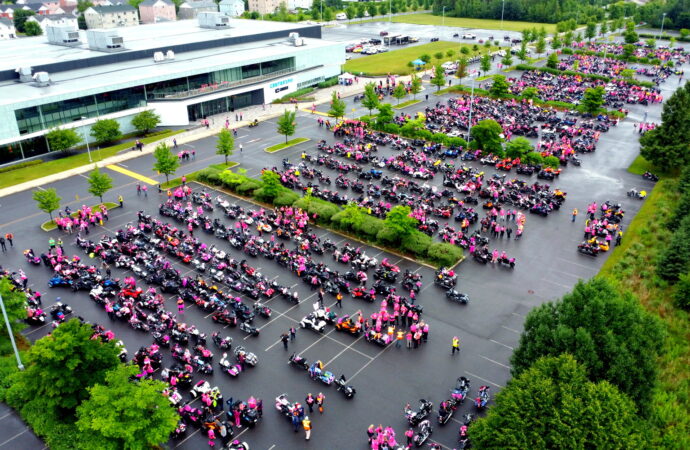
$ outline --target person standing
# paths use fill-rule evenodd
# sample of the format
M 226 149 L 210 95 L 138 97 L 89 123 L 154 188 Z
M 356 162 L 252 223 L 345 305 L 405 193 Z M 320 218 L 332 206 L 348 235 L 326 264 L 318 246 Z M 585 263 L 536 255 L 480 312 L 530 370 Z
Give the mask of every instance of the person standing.
M 398 330 L 396 334 L 396 345 L 395 343 L 396 348 L 400 348 L 402 343 L 402 341 L 404 338 L 404 332 L 400 330 Z
M 578 214 L 578 209 L 576 208 L 574 208 L 572 212 L 572 222 L 575 222 Z
M 452 355 L 454 355 L 456 351 L 459 352 L 460 350 L 459 345 L 460 347 L 460 341 L 458 337 L 456 336 L 454 336 L 452 340 Z
M 294 341 L 296 337 L 296 329 L 293 327 L 292 326 L 289 330 L 290 338 L 291 341 Z
M 309 420 L 309 416 L 304 416 L 306 417 L 302 420 L 302 424 L 305 431 L 305 440 L 310 440 L 311 428 L 311 421 Z
M 6 232 L 5 238 L 9 243 L 12 248 L 13 246 L 13 241 L 14 237 L 13 234 L 8 232 L 7 234 Z
M 342 296 L 341 292 L 338 292 L 336 296 L 336 305 L 341 308 L 342 308 L 342 300 L 343 296 Z
M 319 307 L 323 308 L 324 306 L 323 301 L 324 303 L 324 292 L 323 288 L 320 288 L 318 293 Z
M 313 406 L 315 403 L 315 399 L 311 393 L 308 393 L 305 399 L 305 403 L 307 404 L 310 413 L 313 413 Z
M 124 206 L 123 202 L 123 198 L 122 195 L 119 195 L 118 197 L 118 201 L 120 205 L 121 208 L 125 207 Z
M 138 197 L 141 193 L 141 185 L 142 184 L 138 183 L 136 185 L 136 190 Z
M 147 197 L 147 195 L 148 189 L 146 185 L 145 184 L 142 186 L 142 190 L 145 197 Z
M 180 296 L 177 301 L 178 311 L 178 313 L 183 313 L 184 311 L 184 302 L 182 298 Z
M 6 252 L 6 248 L 5 237 L 4 239 L 1 235 L 0 237 L 0 246 L 3 252 Z
M 289 337 L 287 333 L 283 333 L 281 336 L 281 340 L 284 346 L 284 348 L 287 352 L 288 348 L 288 345 Z
M 239 147 L 241 155 L 243 152 L 243 145 L 240 143 Z
M 323 414 L 324 408 L 325 395 L 322 393 L 320 391 L 316 398 L 316 403 L 318 406 L 318 407 L 320 414 Z

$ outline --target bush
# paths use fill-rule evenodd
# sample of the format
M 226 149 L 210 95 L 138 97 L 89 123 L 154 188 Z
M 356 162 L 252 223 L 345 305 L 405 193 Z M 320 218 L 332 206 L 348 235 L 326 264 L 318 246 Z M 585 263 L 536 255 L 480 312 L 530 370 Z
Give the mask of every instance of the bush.
M 433 138 L 433 133 L 429 130 L 425 129 L 417 131 L 417 138 L 429 141 Z
M 292 204 L 294 207 L 303 209 L 309 213 L 310 219 L 314 220 L 318 223 L 325 224 L 330 224 L 331 218 L 340 211 L 340 207 L 332 203 L 316 198 L 310 198 L 302 197 Z M 314 214 L 316 214 L 316 218 L 313 218 Z
M 560 166 L 560 161 L 557 157 L 553 156 L 548 156 L 543 159 L 543 164 L 544 166 L 556 169 Z
M 535 152 L 529 152 L 523 159 L 522 157 L 522 162 L 529 165 L 540 165 L 543 163 L 543 159 L 541 155 L 539 153 Z
M 251 179 L 247 179 L 247 180 L 243 182 L 236 186 L 235 190 L 238 194 L 243 195 L 250 195 L 256 190 L 262 187 L 261 181 Z
M 38 159 L 36 160 L 26 161 L 11 165 L 11 166 L 4 167 L 0 168 L 0 173 L 3 173 L 15 170 L 26 167 L 28 167 L 36 165 L 43 163 L 43 159 Z
M 429 236 L 421 232 L 416 232 L 405 238 L 405 239 L 402 243 L 402 248 L 408 251 L 416 256 L 426 256 L 428 249 L 432 242 L 432 238 Z
M 563 48 L 562 50 L 561 48 L 561 53 L 567 55 L 571 55 L 573 54 L 573 50 L 569 48 Z
M 376 240 L 378 234 L 384 226 L 384 221 L 381 219 L 368 215 L 367 215 L 361 225 L 355 231 L 362 233 L 366 235 L 367 239 L 374 241 Z
M 452 244 L 436 242 L 429 245 L 427 252 L 427 257 L 436 264 L 448 267 L 452 266 L 458 262 L 463 255 L 462 249 Z
M 289 206 L 296 202 L 300 198 L 298 194 L 290 190 L 286 189 L 287 190 L 283 191 L 274 198 L 273 203 L 276 207 Z
M 683 309 L 688 310 L 690 309 L 690 273 L 687 273 L 680 276 L 675 288 L 673 295 L 675 305 L 679 308 Z
M 466 148 L 468 144 L 467 144 L 466 140 L 460 137 L 448 137 L 446 142 L 446 146 L 460 148 L 458 147 Z
M 322 82 L 317 84 L 317 87 L 321 89 L 330 87 L 334 86 L 339 83 L 338 82 L 338 76 L 330 78 Z
M 390 227 L 384 224 L 378 233 L 376 237 L 378 241 L 385 245 L 392 245 L 394 246 L 400 244 L 400 236 L 397 231 Z
M 400 128 L 398 125 L 391 123 L 387 123 L 389 124 L 385 124 L 384 129 L 385 132 L 392 134 L 400 134 Z
M 431 138 L 430 140 L 436 143 L 444 144 L 445 145 L 447 138 L 447 136 L 443 133 L 434 133 Z
M 222 184 L 220 179 L 220 175 L 221 171 L 215 168 L 209 167 L 210 168 L 203 169 L 198 172 L 196 176 L 197 180 L 203 182 L 210 183 L 208 184 L 218 185 Z
M 275 197 L 266 193 L 264 188 L 258 188 L 252 192 L 252 196 L 258 201 L 266 203 L 272 203 L 272 202 Z

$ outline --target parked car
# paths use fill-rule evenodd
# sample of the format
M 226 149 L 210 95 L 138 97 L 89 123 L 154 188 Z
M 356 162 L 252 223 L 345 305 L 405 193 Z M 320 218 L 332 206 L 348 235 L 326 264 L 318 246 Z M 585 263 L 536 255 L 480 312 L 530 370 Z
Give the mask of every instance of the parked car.
M 387 36 L 388 34 L 388 32 L 386 31 L 382 31 L 378 34 L 381 36 Z
M 335 20 L 347 20 L 348 18 L 346 14 L 341 12 L 341 13 L 336 14 L 335 18 L 337 19 Z
M 466 33 L 462 35 L 462 39 L 476 39 L 477 36 L 474 34 L 470 33 Z
M 410 37 L 408 42 L 415 43 L 419 41 L 419 37 Z
M 435 42 L 439 41 L 439 38 L 437 37 L 432 37 L 430 40 L 430 42 Z

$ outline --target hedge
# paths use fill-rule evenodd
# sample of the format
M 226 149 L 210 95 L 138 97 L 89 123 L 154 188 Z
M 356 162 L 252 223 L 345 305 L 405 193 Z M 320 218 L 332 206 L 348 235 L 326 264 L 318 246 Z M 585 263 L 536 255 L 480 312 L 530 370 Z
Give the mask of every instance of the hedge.
M 38 159 L 36 160 L 26 161 L 22 162 L 9 166 L 0 168 L 0 173 L 3 173 L 19 169 L 36 165 L 43 163 L 43 159 Z
M 647 39 L 664 40 L 670 40 L 671 36 L 666 34 L 663 35 L 659 37 L 660 36 L 652 34 L 644 33 L 640 33 L 639 32 L 638 37 Z M 674 36 L 677 42 L 690 42 L 690 36 L 686 37 L 676 36 Z
M 450 267 L 456 263 L 463 255 L 462 249 L 454 245 L 447 243 L 434 242 L 429 247 L 427 251 L 427 256 L 430 260 L 435 261 L 442 266 Z
M 324 81 L 317 84 L 317 87 L 322 89 L 334 86 L 339 83 L 338 82 L 338 78 L 337 76 L 326 79 L 325 81 Z
M 405 238 L 402 243 L 402 248 L 417 256 L 423 257 L 427 255 L 428 250 L 432 242 L 432 238 L 428 235 L 424 233 L 418 231 Z

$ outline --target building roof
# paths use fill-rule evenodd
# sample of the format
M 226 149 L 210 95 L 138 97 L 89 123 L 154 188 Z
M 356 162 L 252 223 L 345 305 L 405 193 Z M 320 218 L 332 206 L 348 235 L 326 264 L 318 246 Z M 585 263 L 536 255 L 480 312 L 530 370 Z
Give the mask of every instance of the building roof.
M 14 24 L 12 20 L 4 17 L 0 17 L 0 24 L 11 28 L 14 27 Z
M 89 8 L 97 12 L 99 14 L 109 14 L 123 12 L 129 12 L 137 10 L 128 4 L 116 4 L 118 5 L 100 6 L 94 6 Z
M 199 1 L 186 1 L 181 5 L 180 6 L 181 9 L 183 5 L 194 9 L 201 8 L 215 8 L 217 11 L 217 4 L 212 0 L 201 0 Z
M 162 2 L 169 6 L 174 6 L 174 3 L 170 0 L 145 0 L 138 5 L 140 6 L 154 6 L 157 2 Z
M 239 2 L 245 3 L 244 2 L 244 0 L 221 0 L 219 4 L 233 4 Z
M 39 22 L 48 21 L 53 21 L 65 19 L 77 20 L 77 17 L 71 14 L 52 14 L 50 15 L 35 15 L 30 17 L 29 19 L 33 18 L 34 19 Z

